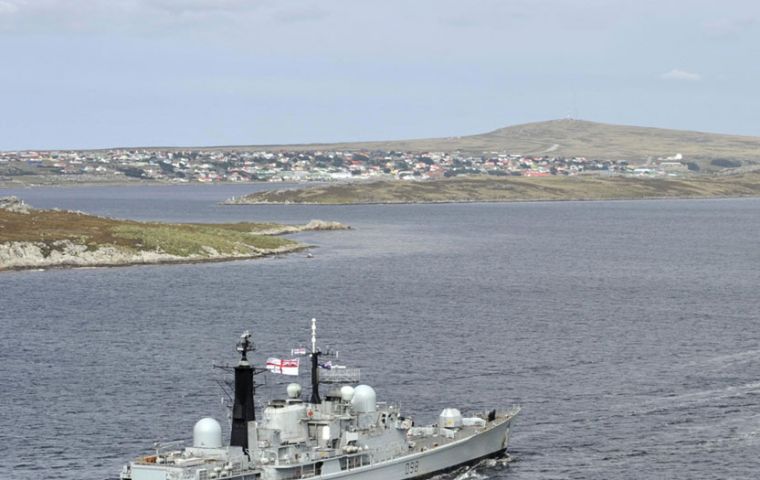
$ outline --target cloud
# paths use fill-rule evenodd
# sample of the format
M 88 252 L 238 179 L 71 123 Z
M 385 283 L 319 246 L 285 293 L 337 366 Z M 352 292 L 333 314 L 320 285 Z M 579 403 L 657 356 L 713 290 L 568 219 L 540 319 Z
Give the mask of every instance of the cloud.
M 683 81 L 696 82 L 701 80 L 702 76 L 699 74 L 676 68 L 674 68 L 668 72 L 661 74 L 660 78 L 664 80 Z
M 285 2 L 274 0 L 0 0 L 0 34 L 29 33 L 59 34 L 86 33 L 133 36 L 143 38 L 149 36 L 204 35 L 209 38 L 224 39 L 235 35 L 247 38 L 256 35 L 249 30 L 258 31 L 272 23 L 300 25 L 323 20 L 331 16 L 333 12 L 315 0 L 296 0 Z
M 703 28 L 707 35 L 714 38 L 724 38 L 737 36 L 752 28 L 756 22 L 755 18 L 751 17 L 745 17 L 747 18 L 734 19 L 724 18 L 710 21 L 703 24 Z
M 242 0 L 156 0 L 135 2 L 145 7 L 150 7 L 166 11 L 172 13 L 181 14 L 191 12 L 231 12 L 244 11 L 256 7 L 258 2 L 254 2 Z
M 10 1 L 0 0 L 0 15 L 7 14 L 12 14 L 18 11 L 18 7 L 15 3 Z
M 329 12 L 321 8 L 313 6 L 306 5 L 300 8 L 294 8 L 286 10 L 282 10 L 274 13 L 273 18 L 277 21 L 283 23 L 293 23 L 320 20 L 328 16 Z
M 208 11 L 214 12 L 225 11 L 232 12 L 255 9 L 268 0 L 30 0 L 0 0 L 0 8 L 10 8 L 14 11 L 35 15 L 64 12 L 71 8 L 79 12 L 93 11 L 98 12 L 106 12 L 116 15 L 130 12 L 135 13 L 148 13 L 158 11 L 164 11 L 177 14 Z
M 219 24 L 229 23 L 231 19 L 250 18 L 261 14 L 261 9 L 274 4 L 272 0 L 0 0 L 0 32 L 110 32 L 166 32 L 173 28 L 191 25 L 206 26 L 210 21 L 215 21 Z

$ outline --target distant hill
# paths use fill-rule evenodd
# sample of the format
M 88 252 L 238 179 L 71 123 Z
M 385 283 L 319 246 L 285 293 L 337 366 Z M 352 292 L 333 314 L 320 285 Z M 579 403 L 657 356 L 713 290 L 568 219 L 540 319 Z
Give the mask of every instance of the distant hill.
M 258 148 L 300 150 L 330 149 L 335 150 L 361 150 L 452 151 L 459 150 L 468 152 L 503 151 L 519 154 L 562 156 L 582 156 L 599 159 L 628 160 L 639 162 L 648 158 L 666 157 L 681 153 L 686 161 L 694 161 L 707 166 L 711 161 L 718 160 L 717 166 L 738 166 L 732 162 L 760 164 L 760 137 L 730 135 L 656 128 L 616 125 L 569 119 L 562 119 L 505 127 L 487 133 L 467 136 L 428 139 L 292 145 L 275 145 L 240 147 L 224 147 L 241 149 Z

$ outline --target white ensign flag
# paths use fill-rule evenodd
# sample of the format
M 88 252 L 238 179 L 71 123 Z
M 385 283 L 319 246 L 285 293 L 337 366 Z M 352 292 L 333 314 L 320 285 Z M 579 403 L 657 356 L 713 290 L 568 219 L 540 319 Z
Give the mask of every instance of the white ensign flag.
M 300 359 L 288 359 L 268 358 L 266 364 L 266 369 L 271 372 L 274 373 L 292 376 L 299 376 L 299 369 Z

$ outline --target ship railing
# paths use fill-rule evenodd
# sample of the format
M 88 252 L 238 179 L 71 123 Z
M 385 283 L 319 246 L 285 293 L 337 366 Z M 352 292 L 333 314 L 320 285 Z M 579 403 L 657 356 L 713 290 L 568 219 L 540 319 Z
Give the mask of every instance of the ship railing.
M 371 456 L 364 453 L 357 453 L 359 454 L 340 456 L 339 463 L 341 471 L 349 471 L 358 468 L 364 467 L 372 464 L 372 460 Z M 321 471 L 317 469 L 317 463 L 309 463 L 311 464 L 302 465 L 289 473 L 280 472 L 282 480 L 303 479 L 313 478 L 321 475 Z
M 332 383 L 359 383 L 361 376 L 361 372 L 359 368 L 334 368 L 320 371 L 319 379 L 321 383 L 331 384 Z

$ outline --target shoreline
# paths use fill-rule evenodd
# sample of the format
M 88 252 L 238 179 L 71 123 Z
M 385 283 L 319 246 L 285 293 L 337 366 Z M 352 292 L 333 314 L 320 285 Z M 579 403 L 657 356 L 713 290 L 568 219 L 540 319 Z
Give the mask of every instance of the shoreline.
M 527 199 L 481 200 L 450 200 L 428 201 L 397 201 L 375 202 L 348 202 L 344 203 L 334 202 L 271 202 L 267 201 L 247 202 L 221 202 L 220 205 L 231 206 L 248 206 L 253 205 L 286 206 L 328 206 L 393 205 L 418 205 L 463 204 L 533 203 L 544 202 L 560 203 L 565 202 L 598 202 L 631 201 L 676 200 L 702 200 L 727 199 L 760 198 L 760 194 L 756 195 L 717 195 L 711 196 L 705 195 L 683 196 L 657 196 L 635 197 L 599 198 Z
M 158 258 L 154 260 L 139 260 L 120 262 L 106 262 L 78 263 L 64 262 L 47 265 L 0 267 L 0 274 L 16 272 L 80 269 L 89 269 L 112 268 L 142 266 L 173 265 L 211 263 L 219 263 L 236 261 L 260 259 L 282 255 L 287 255 L 314 248 L 314 245 L 302 244 L 295 245 L 247 255 L 222 255 L 214 257 L 194 257 Z
M 395 204 L 500 203 L 546 201 L 595 201 L 733 197 L 760 196 L 760 176 L 757 172 L 727 177 L 682 178 L 656 177 L 593 177 L 575 176 L 571 177 L 495 178 L 482 176 L 460 177 L 422 182 L 390 182 L 380 181 L 366 184 L 332 185 L 319 187 L 270 190 L 235 196 L 224 201 L 225 205 L 254 204 L 348 205 Z
M 40 210 L 32 208 L 16 197 L 0 197 L 0 272 L 57 268 L 98 267 L 110 267 L 140 265 L 216 262 L 258 258 L 301 251 L 313 247 L 281 236 L 308 231 L 348 230 L 350 227 L 337 222 L 314 220 L 298 225 L 244 222 L 219 224 L 142 222 L 90 215 L 80 212 L 61 210 Z
M 209 186 L 236 185 L 255 185 L 266 184 L 279 185 L 283 182 L 268 182 L 264 181 L 235 183 L 231 182 L 211 183 L 189 182 L 169 182 L 137 180 L 133 182 L 68 182 L 33 184 L 29 184 L 0 182 L 0 189 L 16 189 L 21 190 L 26 189 L 49 188 L 80 188 L 103 187 L 137 187 L 141 186 L 154 187 L 177 186 L 177 187 L 196 186 L 202 185 Z M 302 183 L 295 183 L 300 185 Z

